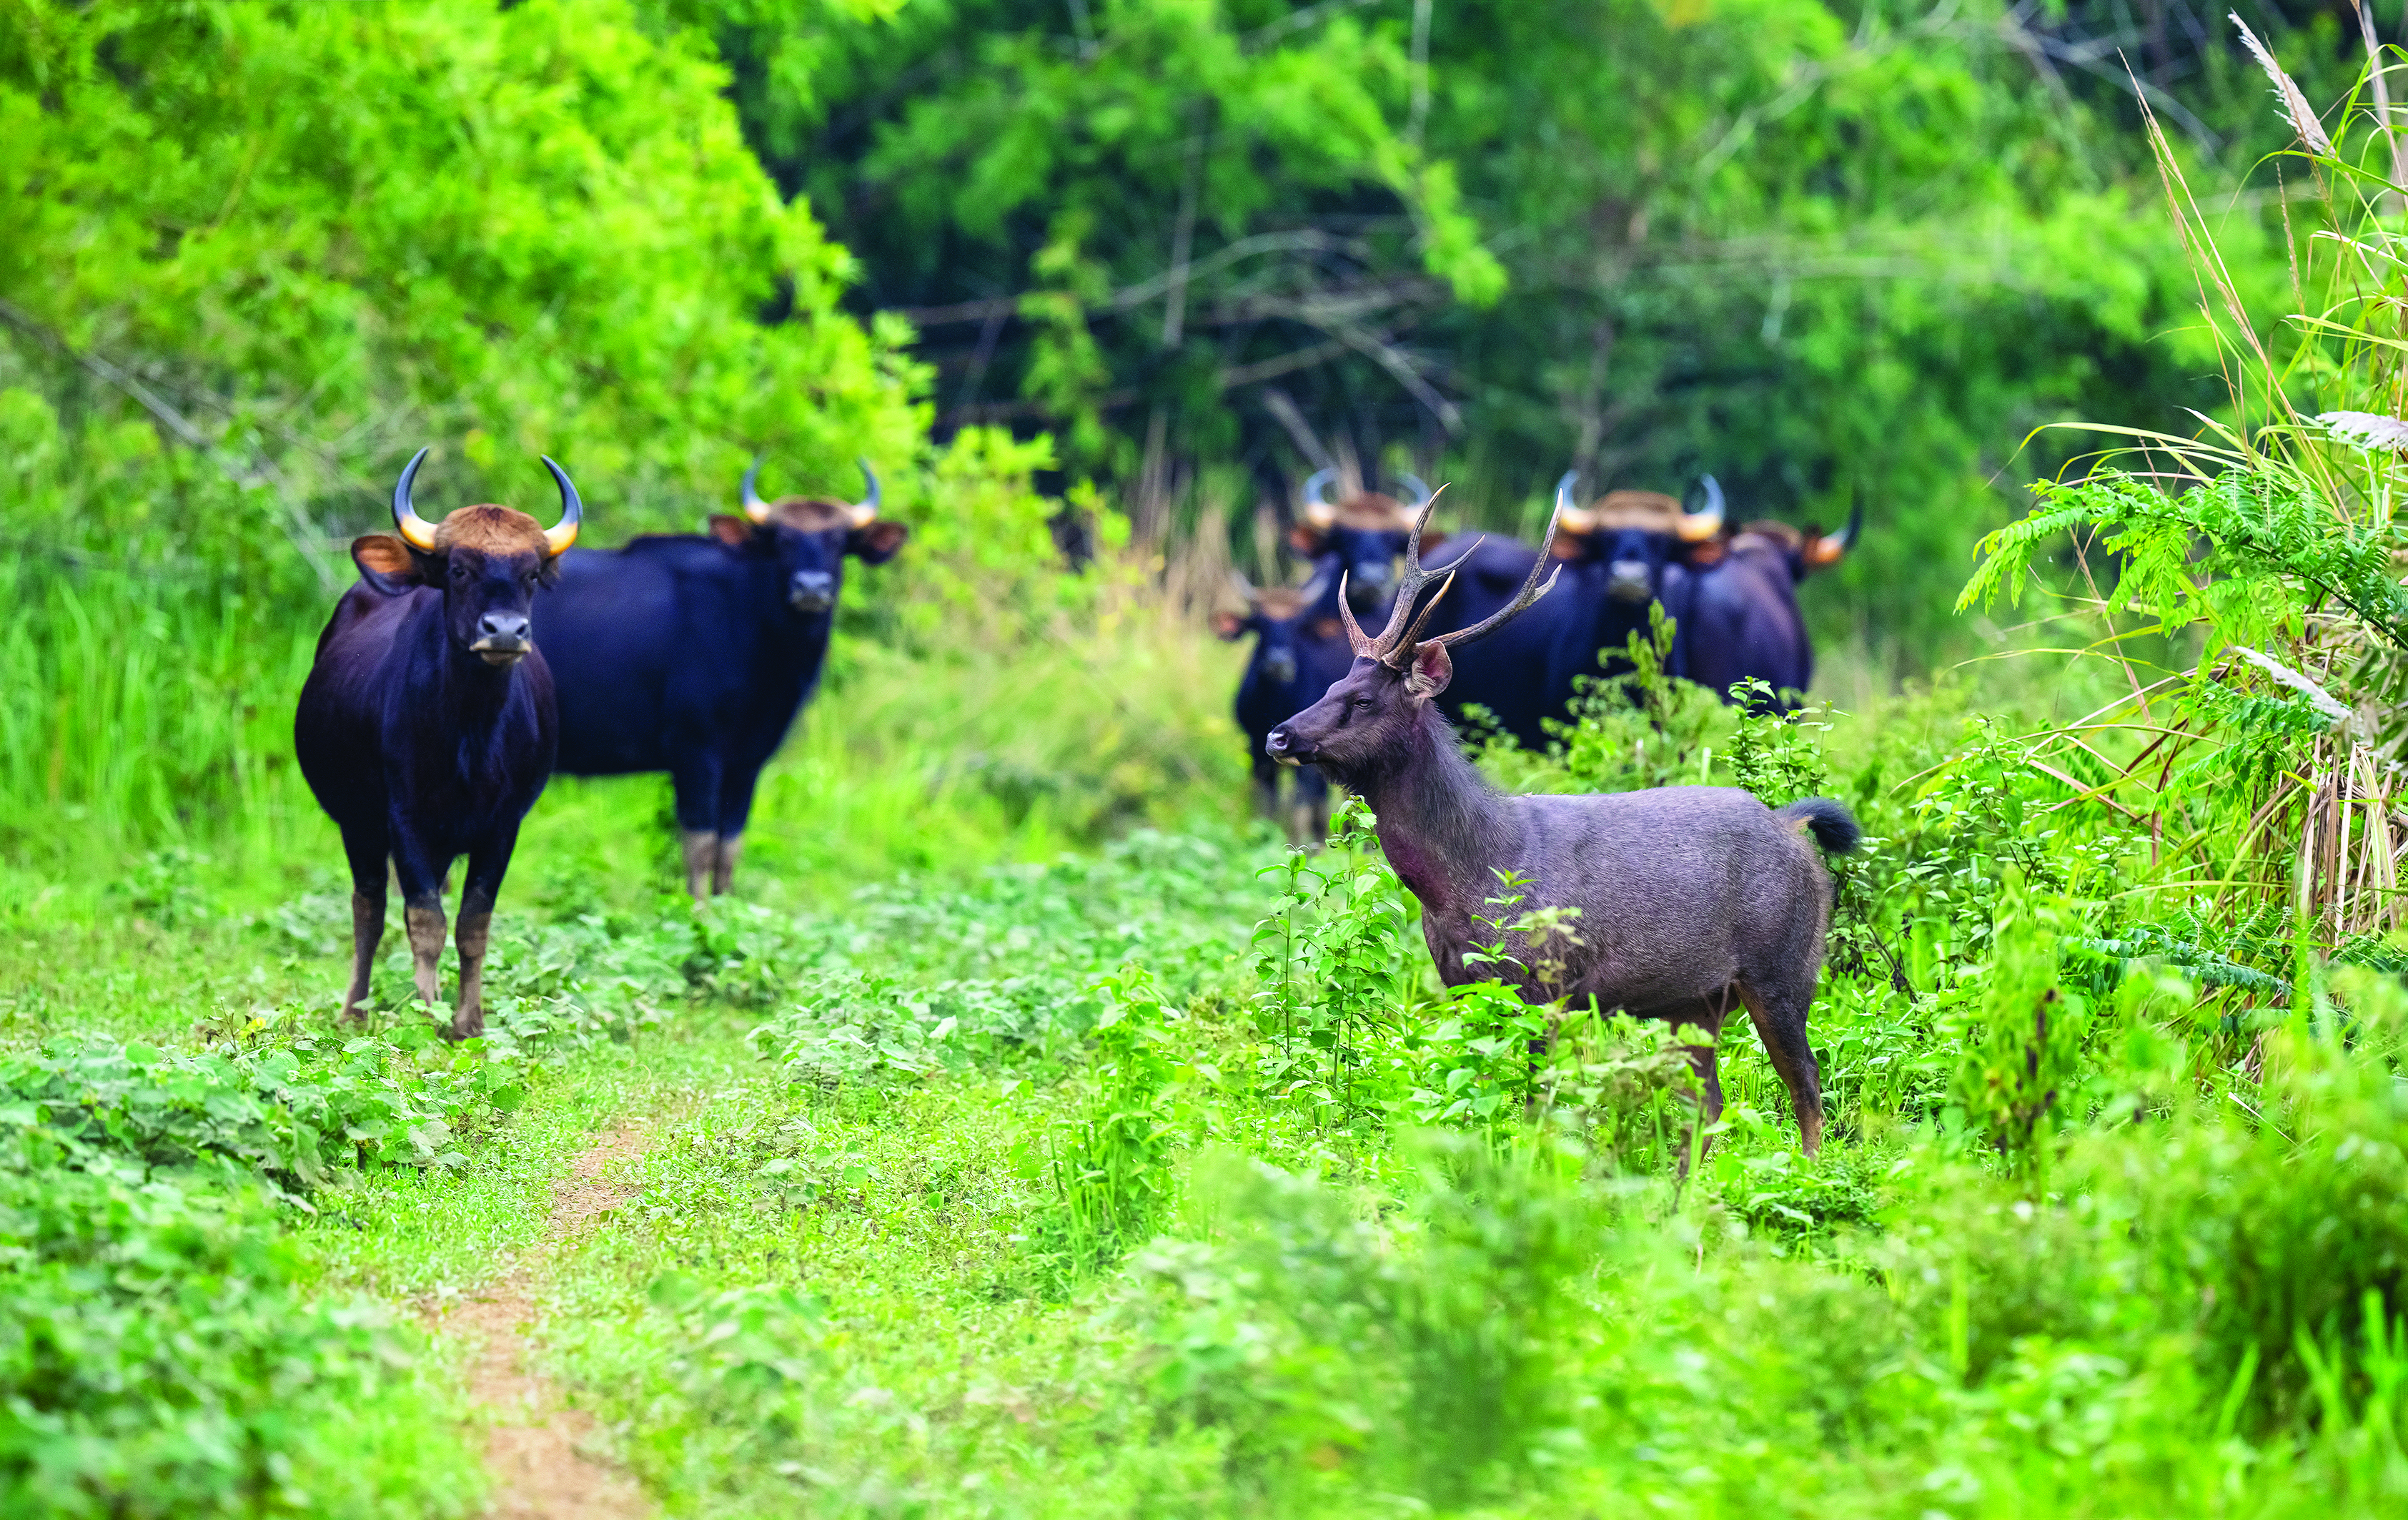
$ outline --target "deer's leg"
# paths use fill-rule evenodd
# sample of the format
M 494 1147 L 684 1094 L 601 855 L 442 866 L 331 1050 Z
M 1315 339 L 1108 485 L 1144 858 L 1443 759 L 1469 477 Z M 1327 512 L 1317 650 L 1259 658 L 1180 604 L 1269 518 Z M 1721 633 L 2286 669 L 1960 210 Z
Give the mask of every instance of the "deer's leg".
M 1706 1133 L 1719 1119 L 1725 1105 L 1719 1082 L 1717 1050 L 1720 1033 L 1730 1002 L 1727 991 L 1712 997 L 1666 1009 L 1631 1011 L 1640 1018 L 1661 1021 L 1677 1028 L 1696 1028 L 1701 1037 L 1696 1041 L 1684 1041 L 1683 1048 L 1698 1079 L 1700 1090 L 1692 1145 L 1684 1146 L 1681 1172 L 1686 1177 L 1691 1154 L 1701 1160 L 1710 1147 L 1711 1136 Z
M 1819 1085 L 1819 1067 L 1809 1041 L 1807 1025 L 1813 992 L 1811 982 L 1803 987 L 1741 983 L 1738 989 L 1771 1063 L 1790 1094 L 1799 1126 L 1803 1152 L 1809 1157 L 1818 1154 L 1826 1124 Z
M 456 939 L 460 962 L 460 993 L 449 1036 L 455 1040 L 472 1039 L 483 1033 L 484 1016 L 481 995 L 482 968 L 489 944 L 492 911 L 515 845 L 517 827 L 514 823 L 471 850 L 461 902 Z
M 388 841 L 382 827 L 357 825 L 343 828 L 344 845 L 353 882 L 352 905 L 353 959 L 351 974 L 340 1014 L 347 1021 L 364 1018 L 366 1014 L 374 960 L 384 930 L 387 897 L 386 885 Z

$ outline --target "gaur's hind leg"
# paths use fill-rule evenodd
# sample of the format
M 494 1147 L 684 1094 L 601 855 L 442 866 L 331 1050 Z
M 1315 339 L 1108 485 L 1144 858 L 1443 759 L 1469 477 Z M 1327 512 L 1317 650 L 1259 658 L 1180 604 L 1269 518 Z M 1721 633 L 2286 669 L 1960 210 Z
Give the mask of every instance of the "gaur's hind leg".
M 759 773 L 757 767 L 747 768 L 740 762 L 730 765 L 723 782 L 717 817 L 718 844 L 710 887 L 713 896 L 724 895 L 731 889 L 733 874 L 741 853 L 743 834 L 748 822 Z
M 441 1001 L 437 976 L 446 926 L 440 890 L 450 864 L 448 859 L 437 859 L 418 841 L 397 831 L 394 839 L 393 861 L 405 905 L 405 923 L 412 953 L 414 984 L 419 998 L 431 1005 Z
M 1809 1041 L 1807 1026 L 1813 988 L 1810 980 L 1803 987 L 1740 984 L 1740 993 L 1770 1061 L 1788 1091 L 1799 1121 L 1803 1153 L 1810 1157 L 1819 1154 L 1825 1121 L 1819 1085 L 1819 1067 Z
M 462 896 L 456 940 L 460 963 L 460 994 L 449 1035 L 456 1040 L 480 1036 L 485 1023 L 481 996 L 482 966 L 488 949 L 492 911 L 515 846 L 516 824 L 480 842 L 471 852 Z
M 681 757 L 671 770 L 688 894 L 696 903 L 704 900 L 718 868 L 720 849 L 719 803 L 724 767 L 715 753 L 696 753 Z
M 383 829 L 366 825 L 345 826 L 343 841 L 354 885 L 352 896 L 353 962 L 351 975 L 342 1007 L 342 1017 L 348 1020 L 363 1019 L 367 1011 L 372 968 L 385 925 L 388 842 Z

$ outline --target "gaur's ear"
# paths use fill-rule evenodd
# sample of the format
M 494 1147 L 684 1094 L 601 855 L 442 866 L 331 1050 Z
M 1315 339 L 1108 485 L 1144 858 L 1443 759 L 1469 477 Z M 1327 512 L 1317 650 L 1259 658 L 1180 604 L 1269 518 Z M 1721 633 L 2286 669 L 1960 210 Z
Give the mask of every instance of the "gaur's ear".
M 1716 538 L 1699 542 L 1683 545 L 1676 552 L 1676 558 L 1693 567 L 1705 568 L 1720 563 L 1726 555 L 1727 540 Z
M 1314 638 L 1325 639 L 1333 639 L 1342 632 L 1342 624 L 1339 619 L 1334 617 L 1325 617 L 1315 621 L 1312 626 L 1311 631 Z
M 1245 631 L 1248 620 L 1240 614 L 1225 610 L 1218 610 L 1211 615 L 1211 623 L 1217 636 L 1225 640 L 1234 640 Z
M 351 554 L 364 581 L 384 595 L 397 595 L 415 585 L 428 583 L 422 573 L 418 556 L 403 539 L 394 535 L 378 534 L 360 537 L 351 546 Z
M 560 578 L 563 554 L 545 554 L 539 562 L 537 576 L 538 586 L 548 588 L 556 585 Z
M 715 538 L 731 548 L 743 548 L 750 542 L 755 531 L 755 524 L 745 517 L 724 514 L 712 514 L 709 520 L 709 532 Z
M 1802 551 L 1803 567 L 1809 571 L 1828 567 L 1839 562 L 1847 547 L 1843 540 L 1824 535 L 1817 529 L 1810 528 Z
M 1289 529 L 1288 541 L 1292 548 L 1307 555 L 1318 554 L 1325 546 L 1326 535 L 1308 523 L 1297 523 Z
M 882 564 L 892 558 L 908 538 L 909 529 L 905 523 L 895 520 L 879 518 L 847 532 L 846 552 L 868 565 Z
M 1424 529 L 1420 541 L 1421 549 L 1425 552 L 1446 542 L 1450 536 L 1449 531 L 1433 527 Z
M 1408 693 L 1417 700 L 1427 701 L 1443 692 L 1452 680 L 1452 658 L 1445 645 L 1432 641 L 1417 644 L 1407 671 L 1405 683 Z

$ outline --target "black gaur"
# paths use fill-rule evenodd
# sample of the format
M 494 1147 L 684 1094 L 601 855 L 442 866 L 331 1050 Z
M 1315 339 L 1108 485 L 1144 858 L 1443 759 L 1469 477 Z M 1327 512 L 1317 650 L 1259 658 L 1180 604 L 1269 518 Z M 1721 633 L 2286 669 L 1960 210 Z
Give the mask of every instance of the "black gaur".
M 1793 1099 L 1806 1152 L 1818 1150 L 1823 1127 L 1818 1068 L 1806 1031 L 1832 902 L 1832 883 L 1806 833 L 1828 851 L 1852 850 L 1859 831 L 1840 804 L 1814 798 L 1775 810 L 1736 788 L 1679 787 L 1596 796 L 1503 796 L 1463 755 L 1455 731 L 1435 704 L 1453 674 L 1452 649 L 1481 640 L 1510 623 L 1548 591 L 1538 579 L 1551 559 L 1538 556 L 1512 599 L 1484 621 L 1451 633 L 1423 637 L 1430 603 L 1414 608 L 1429 579 L 1411 543 L 1394 610 L 1383 634 L 1369 638 L 1344 614 L 1355 657 L 1349 673 L 1309 710 L 1272 729 L 1266 747 L 1283 764 L 1314 764 L 1369 803 L 1384 854 L 1422 906 L 1425 936 L 1441 979 L 1452 986 L 1502 971 L 1534 1001 L 1557 996 L 1703 1030 L 1707 1040 L 1690 1050 L 1704 1088 L 1704 1119 L 1711 1124 L 1722 1108 L 1713 1041 L 1733 1006 L 1744 1006 Z M 1490 935 L 1479 920 L 1503 872 L 1525 879 L 1527 907 L 1577 909 L 1576 943 L 1555 943 L 1542 954 L 1557 962 L 1553 982 L 1541 987 L 1530 967 L 1467 968 L 1464 955 Z M 1524 944 L 1520 954 L 1535 966 L 1539 948 Z
M 1836 564 L 1862 531 L 1862 508 L 1857 506 L 1840 533 L 1828 535 L 1770 520 L 1747 523 L 1724 546 L 1718 562 L 1692 573 L 1681 637 L 1687 676 L 1729 700 L 1730 686 L 1742 680 L 1760 679 L 1771 688 L 1777 707 L 1793 706 L 1786 694 L 1806 692 L 1813 675 L 1813 652 L 1796 591 L 1808 575 Z
M 581 504 L 565 470 L 545 457 L 563 501 L 560 522 L 548 531 L 524 513 L 493 504 L 461 508 L 433 524 L 415 514 L 411 485 L 428 451 L 423 448 L 403 469 L 392 499 L 397 535 L 366 535 L 351 546 L 362 581 L 344 594 L 322 635 L 295 714 L 296 760 L 315 797 L 340 828 L 353 883 L 354 966 L 343 1011 L 361 1011 L 384 924 L 388 859 L 401 889 L 418 996 L 434 1003 L 445 926 L 440 890 L 452 861 L 468 856 L 457 929 L 461 983 L 450 1033 L 463 1039 L 482 1031 L 481 977 L 492 912 L 523 817 L 546 783 L 555 760 L 556 717 L 552 681 L 534 641 L 532 612 L 538 586 L 550 583 L 580 527 Z
M 1282 822 L 1294 844 L 1310 845 L 1326 837 L 1329 815 L 1326 781 L 1314 767 L 1296 769 L 1291 798 L 1283 810 L 1279 799 L 1279 767 L 1262 747 L 1272 726 L 1305 709 L 1351 667 L 1354 657 L 1338 611 L 1339 578 L 1326 569 L 1303 588 L 1255 588 L 1232 574 L 1246 611 L 1215 613 L 1214 627 L 1222 638 L 1233 640 L 1252 634 L 1256 638 L 1234 703 L 1237 721 L 1246 737 L 1255 810 L 1260 816 Z
M 893 557 L 908 536 L 905 524 L 880 517 L 879 480 L 863 461 L 868 494 L 859 504 L 795 495 L 766 503 L 756 493 L 757 463 L 742 477 L 742 516 L 714 515 L 708 535 L 642 536 L 616 552 L 581 551 L 569 557 L 563 581 L 541 603 L 561 717 L 560 770 L 584 776 L 666 771 L 672 781 L 688 890 L 695 898 L 729 890 L 759 776 L 817 686 L 828 649 L 847 557 L 876 565 Z

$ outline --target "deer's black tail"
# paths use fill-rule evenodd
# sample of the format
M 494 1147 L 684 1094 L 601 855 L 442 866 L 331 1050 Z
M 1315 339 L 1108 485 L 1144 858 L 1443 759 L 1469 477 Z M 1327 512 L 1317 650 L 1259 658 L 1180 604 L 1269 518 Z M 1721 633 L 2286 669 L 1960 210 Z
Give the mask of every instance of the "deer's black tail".
M 1800 800 L 1775 810 L 1775 816 L 1785 823 L 1805 825 L 1824 850 L 1833 853 L 1846 853 L 1856 850 L 1863 833 L 1848 810 L 1838 802 L 1826 798 L 1814 797 Z

